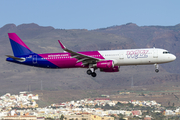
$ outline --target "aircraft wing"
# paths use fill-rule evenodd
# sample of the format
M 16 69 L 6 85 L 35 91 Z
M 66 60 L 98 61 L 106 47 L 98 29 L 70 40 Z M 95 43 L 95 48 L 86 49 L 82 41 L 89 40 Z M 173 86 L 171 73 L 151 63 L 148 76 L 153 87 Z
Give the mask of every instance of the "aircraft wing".
M 66 48 L 61 42 L 59 39 L 58 41 L 60 45 L 63 50 L 69 53 L 71 53 L 72 58 L 74 58 L 78 59 L 77 63 L 80 62 L 81 62 L 85 65 L 92 63 L 95 63 L 99 61 L 102 61 L 102 59 L 95 58 L 90 56 L 75 52 Z

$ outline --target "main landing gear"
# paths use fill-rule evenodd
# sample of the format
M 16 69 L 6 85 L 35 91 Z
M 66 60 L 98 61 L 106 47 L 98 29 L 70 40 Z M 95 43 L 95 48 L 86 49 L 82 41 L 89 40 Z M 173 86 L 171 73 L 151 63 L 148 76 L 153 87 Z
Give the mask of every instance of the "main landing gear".
M 154 64 L 155 68 L 155 72 L 158 73 L 159 72 L 158 65 L 159 64 Z
M 89 69 L 87 70 L 87 74 L 93 76 L 91 77 L 96 77 L 97 75 L 95 72 L 94 68 Z

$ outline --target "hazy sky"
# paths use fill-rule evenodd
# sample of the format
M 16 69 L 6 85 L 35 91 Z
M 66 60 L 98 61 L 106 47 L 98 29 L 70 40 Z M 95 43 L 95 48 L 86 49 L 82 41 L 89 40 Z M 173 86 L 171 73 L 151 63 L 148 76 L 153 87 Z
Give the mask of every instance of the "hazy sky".
M 19 25 L 25 23 L 35 23 L 41 26 L 52 26 L 59 29 L 87 29 L 92 30 L 90 29 L 104 28 L 115 25 L 120 25 L 125 24 L 131 22 L 136 24 L 140 26 L 159 25 L 164 26 L 173 26 L 180 23 L 180 0 L 0 0 L 0 28 L 7 24 L 12 23 Z

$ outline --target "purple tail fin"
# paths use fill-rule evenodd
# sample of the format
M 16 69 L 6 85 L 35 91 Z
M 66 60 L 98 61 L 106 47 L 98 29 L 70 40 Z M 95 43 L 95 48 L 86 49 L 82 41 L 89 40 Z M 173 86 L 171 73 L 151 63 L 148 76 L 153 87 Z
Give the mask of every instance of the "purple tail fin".
M 21 56 L 26 55 L 33 54 L 33 53 L 29 48 L 16 34 L 17 33 L 8 33 L 8 34 L 12 48 L 14 55 L 15 56 Z

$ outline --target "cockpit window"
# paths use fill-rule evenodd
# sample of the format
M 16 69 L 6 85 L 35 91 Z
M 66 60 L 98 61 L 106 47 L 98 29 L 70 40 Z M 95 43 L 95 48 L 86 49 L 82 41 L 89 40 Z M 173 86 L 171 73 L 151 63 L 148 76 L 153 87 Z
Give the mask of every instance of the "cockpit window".
M 163 54 L 169 54 L 171 52 L 165 51 L 164 50 Z

